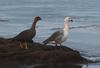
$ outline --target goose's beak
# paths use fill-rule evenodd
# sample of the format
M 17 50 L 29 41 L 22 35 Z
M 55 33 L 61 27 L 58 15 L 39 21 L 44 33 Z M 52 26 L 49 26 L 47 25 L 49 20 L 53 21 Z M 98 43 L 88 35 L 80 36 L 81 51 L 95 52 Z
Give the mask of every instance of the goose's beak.
M 39 19 L 42 20 L 42 18 Z
M 73 22 L 72 18 L 70 21 Z

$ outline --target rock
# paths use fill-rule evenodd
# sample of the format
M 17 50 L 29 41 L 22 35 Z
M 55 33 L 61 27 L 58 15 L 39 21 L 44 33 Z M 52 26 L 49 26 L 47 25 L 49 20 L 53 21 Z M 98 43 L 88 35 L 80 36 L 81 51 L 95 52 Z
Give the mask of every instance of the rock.
M 48 68 L 48 66 L 44 64 L 36 64 L 32 67 L 35 68 Z
M 10 62 L 11 60 L 22 64 L 26 64 L 37 63 L 63 63 L 63 64 L 66 63 L 84 63 L 93 62 L 89 60 L 88 60 L 81 56 L 79 52 L 70 48 L 69 48 L 65 46 L 60 46 L 62 47 L 58 46 L 57 47 L 49 45 L 46 46 L 39 43 L 28 43 L 28 49 L 23 49 L 18 46 L 20 45 L 18 41 L 13 42 L 7 39 L 1 38 L 0 39 L 0 58 L 1 60 L 5 59 L 9 59 Z M 41 66 L 36 68 L 41 68 L 46 65 L 38 65 Z M 57 65 L 58 67 L 59 68 L 61 67 L 58 65 L 56 64 L 56 67 L 54 68 L 57 68 Z M 77 68 L 80 66 L 76 67 L 78 66 L 75 67 Z M 69 67 L 72 68 L 74 67 Z
M 48 64 L 36 64 L 32 67 L 35 68 L 82 68 L 82 65 L 80 65 L 69 63 L 64 64 L 66 63 L 50 63 Z

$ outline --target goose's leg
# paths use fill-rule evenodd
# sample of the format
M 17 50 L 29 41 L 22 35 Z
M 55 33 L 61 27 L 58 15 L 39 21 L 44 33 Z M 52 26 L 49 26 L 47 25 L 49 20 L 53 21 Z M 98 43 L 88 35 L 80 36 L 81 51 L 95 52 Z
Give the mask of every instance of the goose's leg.
M 62 49 L 62 44 L 60 43 L 59 43 L 61 51 Z
M 57 43 L 55 43 L 56 48 L 57 47 Z
M 29 49 L 28 48 L 27 42 L 23 43 L 25 44 L 25 49 Z
M 20 42 L 20 48 L 23 48 L 23 45 L 21 41 Z
M 60 48 L 62 46 L 61 42 L 60 44 Z

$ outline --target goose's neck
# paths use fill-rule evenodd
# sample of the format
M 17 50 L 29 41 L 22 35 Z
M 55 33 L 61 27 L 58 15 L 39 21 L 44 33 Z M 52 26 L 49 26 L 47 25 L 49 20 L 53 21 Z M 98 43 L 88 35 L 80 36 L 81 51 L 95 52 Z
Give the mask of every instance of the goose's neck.
M 34 20 L 30 29 L 33 30 L 35 30 L 36 24 L 38 20 Z
M 69 22 L 66 22 L 65 20 L 64 25 L 64 31 L 69 31 Z

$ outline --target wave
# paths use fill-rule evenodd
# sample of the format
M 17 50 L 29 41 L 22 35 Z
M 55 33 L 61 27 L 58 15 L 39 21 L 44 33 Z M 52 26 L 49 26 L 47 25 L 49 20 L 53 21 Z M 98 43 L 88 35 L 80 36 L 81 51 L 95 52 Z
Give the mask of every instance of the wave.
M 70 27 L 70 29 L 81 29 L 92 28 L 96 29 L 96 28 L 100 29 L 100 25 L 89 25 L 85 26 L 82 26 Z M 53 29 L 49 29 L 52 30 L 59 30 L 63 28 L 51 28 Z
M 80 26 L 74 27 L 70 27 L 70 29 L 82 28 L 86 28 L 95 27 L 99 27 L 100 29 L 100 25 L 88 25 L 86 26 Z
M 10 20 L 4 19 L 0 19 L 0 22 L 8 22 Z

